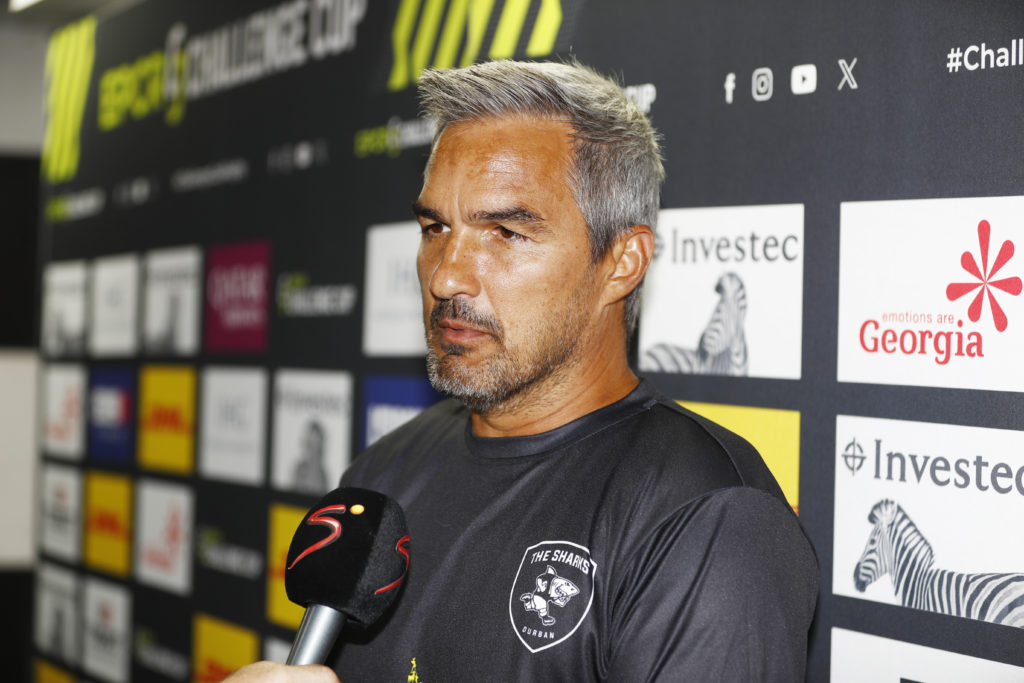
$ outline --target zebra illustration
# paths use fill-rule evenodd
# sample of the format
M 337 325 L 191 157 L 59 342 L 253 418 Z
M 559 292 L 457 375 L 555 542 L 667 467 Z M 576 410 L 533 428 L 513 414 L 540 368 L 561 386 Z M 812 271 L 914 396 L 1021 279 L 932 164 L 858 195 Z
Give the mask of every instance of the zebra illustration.
M 1024 628 L 1024 573 L 962 573 L 933 567 L 934 558 L 932 547 L 900 506 L 891 500 L 885 499 L 875 504 L 867 519 L 874 524 L 865 549 L 854 570 L 854 582 L 857 590 L 862 593 L 869 584 L 886 574 L 890 574 L 895 590 L 903 606 Z
M 739 276 L 729 271 L 721 276 L 716 283 L 715 290 L 720 296 L 710 320 L 702 333 L 696 351 L 666 343 L 659 343 L 648 349 L 640 360 L 641 370 L 664 372 L 743 376 L 747 375 L 748 369 L 747 347 L 744 331 L 744 324 L 747 307 L 745 287 Z

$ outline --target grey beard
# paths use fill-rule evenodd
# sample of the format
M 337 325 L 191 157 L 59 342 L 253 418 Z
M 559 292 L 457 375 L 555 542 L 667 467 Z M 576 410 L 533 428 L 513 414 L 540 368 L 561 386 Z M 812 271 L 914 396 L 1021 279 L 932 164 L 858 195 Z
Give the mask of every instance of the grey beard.
M 427 367 L 429 381 L 436 390 L 462 402 L 473 412 L 481 414 L 490 414 L 501 408 L 507 408 L 527 389 L 575 363 L 576 339 L 566 344 L 548 348 L 542 358 L 523 367 L 506 353 L 489 360 L 486 366 L 478 370 L 461 371 L 451 367 L 445 367 L 445 360 L 439 358 L 433 346 L 428 350 Z M 458 350 L 445 348 L 446 358 L 459 358 Z

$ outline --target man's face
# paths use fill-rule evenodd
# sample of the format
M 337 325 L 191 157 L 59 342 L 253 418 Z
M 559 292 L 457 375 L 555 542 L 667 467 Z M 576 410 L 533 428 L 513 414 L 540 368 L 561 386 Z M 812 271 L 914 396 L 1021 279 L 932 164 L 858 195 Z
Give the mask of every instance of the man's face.
M 547 381 L 558 381 L 579 359 L 577 351 L 588 334 L 595 314 L 597 297 L 586 224 L 570 188 L 571 139 L 568 125 L 544 119 L 502 118 L 449 125 L 435 147 L 422 190 L 415 207 L 423 233 L 417 264 L 422 291 L 428 350 L 428 372 L 436 388 L 458 398 L 480 414 L 512 406 L 526 389 Z

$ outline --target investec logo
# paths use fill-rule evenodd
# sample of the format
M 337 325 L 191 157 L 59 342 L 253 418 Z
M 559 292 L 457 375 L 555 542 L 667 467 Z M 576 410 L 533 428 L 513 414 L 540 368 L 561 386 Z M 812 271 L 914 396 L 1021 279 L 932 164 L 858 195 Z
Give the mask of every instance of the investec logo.
M 1024 544 L 1005 542 L 1005 529 L 1024 513 L 1024 431 L 839 415 L 836 419 L 833 590 L 836 594 L 1017 627 L 1024 627 Z
M 873 479 L 914 486 L 932 486 L 952 490 L 971 489 L 996 495 L 1011 495 L 1024 496 L 1024 462 L 1013 464 L 979 454 L 958 456 L 914 452 L 909 444 L 886 444 L 883 438 L 869 436 L 865 442 L 854 436 L 846 445 L 840 454 L 841 463 L 852 476 L 869 476 Z
M 801 353 L 804 212 L 801 204 L 667 209 L 660 213 L 655 261 L 647 275 L 639 333 L 641 370 L 647 371 L 798 379 L 801 375 Z
M 555 50 L 562 26 L 574 26 L 575 14 L 582 2 L 570 0 L 564 8 L 562 0 L 507 0 L 503 3 L 496 3 L 492 0 L 453 0 L 442 18 L 445 3 L 435 0 L 402 0 L 391 33 L 393 59 L 387 85 L 390 91 L 400 91 L 411 85 L 428 66 L 447 68 L 472 64 L 480 58 L 501 59 L 517 56 L 538 57 L 549 55 Z M 520 48 L 524 34 L 529 36 L 524 48 Z M 534 17 L 532 24 L 528 29 L 528 19 Z M 563 36 L 563 42 L 568 42 L 569 36 Z
M 876 381 L 882 383 L 1021 391 L 1024 387 L 1024 367 L 1015 361 L 1024 336 L 1024 320 L 1020 319 L 1021 263 L 1015 256 L 1014 235 L 1024 203 L 1024 198 L 847 203 L 842 208 L 840 288 L 839 377 L 841 381 Z

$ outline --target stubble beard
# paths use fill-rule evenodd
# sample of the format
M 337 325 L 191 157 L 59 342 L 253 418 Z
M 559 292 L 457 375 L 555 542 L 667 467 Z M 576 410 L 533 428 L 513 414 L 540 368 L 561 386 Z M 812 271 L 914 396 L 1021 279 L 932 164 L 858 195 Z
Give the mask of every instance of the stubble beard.
M 435 389 L 462 402 L 475 413 L 486 415 L 514 410 L 528 401 L 532 390 L 544 385 L 549 390 L 558 386 L 569 370 L 581 363 L 579 351 L 585 335 L 584 305 L 581 290 L 572 293 L 567 308 L 549 315 L 540 315 L 522 337 L 528 342 L 511 348 L 506 344 L 504 332 L 496 319 L 478 314 L 465 302 L 459 299 L 442 300 L 435 305 L 428 322 L 427 339 L 428 352 L 427 363 L 428 378 Z M 442 318 L 470 323 L 489 332 L 498 349 L 475 363 L 465 358 L 475 352 L 461 344 L 443 342 L 438 338 L 440 331 L 438 323 Z

